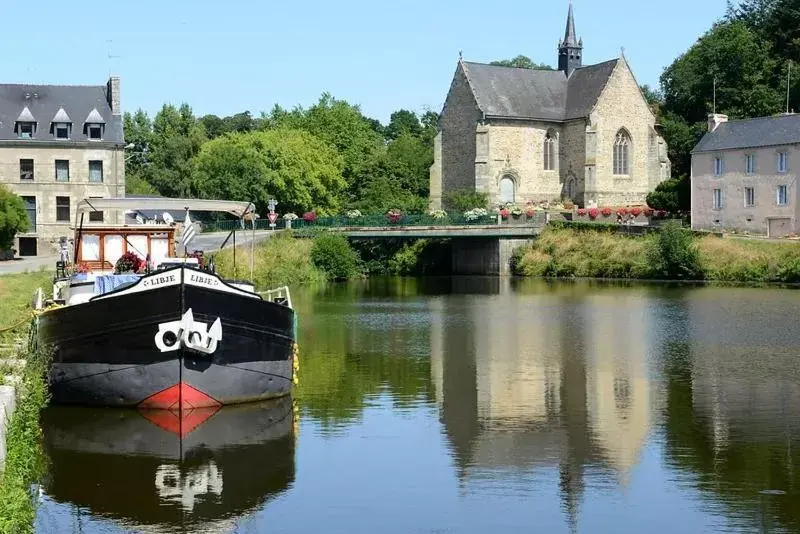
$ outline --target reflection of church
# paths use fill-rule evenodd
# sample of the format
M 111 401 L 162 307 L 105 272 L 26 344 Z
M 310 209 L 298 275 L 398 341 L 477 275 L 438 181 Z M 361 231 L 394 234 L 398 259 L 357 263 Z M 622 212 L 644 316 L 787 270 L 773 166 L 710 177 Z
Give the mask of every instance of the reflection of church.
M 503 295 L 477 297 L 467 308 L 461 301 L 450 309 L 448 299 L 432 301 L 433 317 L 431 340 L 433 381 L 446 433 L 454 452 L 462 487 L 468 487 L 473 474 L 478 472 L 558 468 L 561 497 L 570 522 L 574 527 L 588 467 L 612 474 L 623 486 L 646 440 L 650 425 L 651 399 L 644 361 L 646 317 L 641 310 L 617 306 L 613 292 L 581 296 L 581 301 L 562 295 L 537 294 L 535 302 L 519 295 Z

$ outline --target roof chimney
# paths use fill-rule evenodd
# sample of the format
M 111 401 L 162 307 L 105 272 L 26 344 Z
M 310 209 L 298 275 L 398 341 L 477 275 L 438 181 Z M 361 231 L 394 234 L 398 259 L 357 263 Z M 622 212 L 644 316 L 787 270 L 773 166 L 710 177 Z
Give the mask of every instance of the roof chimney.
M 723 122 L 728 122 L 728 117 L 727 115 L 712 113 L 714 114 L 709 114 L 708 119 L 708 132 L 714 132 L 720 124 L 725 123 Z
M 117 76 L 111 76 L 108 81 L 107 86 L 107 99 L 112 111 L 113 115 L 121 115 L 120 92 L 120 78 Z

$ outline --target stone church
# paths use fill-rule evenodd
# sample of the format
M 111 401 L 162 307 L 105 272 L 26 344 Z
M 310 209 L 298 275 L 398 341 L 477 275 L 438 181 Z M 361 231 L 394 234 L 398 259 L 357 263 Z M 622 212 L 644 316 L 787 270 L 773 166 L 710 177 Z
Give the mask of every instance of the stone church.
M 570 199 L 580 206 L 610 206 L 644 204 L 647 193 L 671 175 L 666 143 L 659 133 L 656 121 L 623 54 L 619 58 L 588 66 L 582 66 L 583 42 L 576 37 L 573 9 L 570 3 L 564 39 L 558 44 L 558 70 L 525 69 L 468 62 L 460 58 L 441 115 L 430 175 L 430 208 L 438 210 L 454 190 L 469 190 L 488 193 L 490 205 L 508 202 L 523 204 L 528 201 Z

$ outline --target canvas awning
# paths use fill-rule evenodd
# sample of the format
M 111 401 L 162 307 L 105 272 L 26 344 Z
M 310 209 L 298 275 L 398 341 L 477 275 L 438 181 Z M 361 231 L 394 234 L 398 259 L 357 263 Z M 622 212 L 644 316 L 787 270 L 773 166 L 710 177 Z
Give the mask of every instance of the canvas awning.
M 95 211 L 120 210 L 142 210 L 155 211 L 186 210 L 197 212 L 226 212 L 241 218 L 244 214 L 255 212 L 254 204 L 249 202 L 218 200 L 186 199 L 155 197 L 149 198 L 133 197 L 131 198 L 93 198 L 80 201 L 77 206 L 77 214 Z

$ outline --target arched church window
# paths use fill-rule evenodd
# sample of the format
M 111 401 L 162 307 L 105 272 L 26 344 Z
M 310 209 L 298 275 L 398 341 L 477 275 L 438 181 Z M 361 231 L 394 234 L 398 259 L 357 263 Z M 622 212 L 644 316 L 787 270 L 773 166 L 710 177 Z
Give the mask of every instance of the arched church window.
M 515 202 L 515 183 L 513 178 L 507 175 L 502 177 L 500 181 L 499 188 L 499 202 L 502 203 L 511 202 Z
M 630 136 L 626 130 L 622 129 L 616 134 L 613 150 L 613 175 L 629 175 L 629 164 L 631 141 Z
M 544 170 L 555 170 L 556 154 L 556 136 L 552 131 L 548 131 L 545 137 L 543 150 L 544 154 Z

